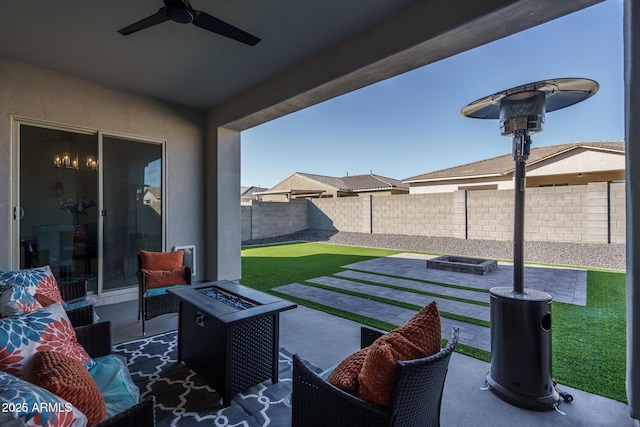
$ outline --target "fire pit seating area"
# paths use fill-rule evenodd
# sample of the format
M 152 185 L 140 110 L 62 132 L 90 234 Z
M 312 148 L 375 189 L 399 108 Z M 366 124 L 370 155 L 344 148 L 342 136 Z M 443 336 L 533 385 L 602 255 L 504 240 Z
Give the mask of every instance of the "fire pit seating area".
M 191 267 L 183 265 L 184 252 L 180 250 L 169 252 L 154 252 L 141 250 L 138 256 L 138 264 L 139 270 L 137 274 L 139 289 L 139 300 L 138 320 L 142 319 L 142 333 L 145 334 L 145 321 L 163 314 L 178 312 L 178 300 L 171 294 L 167 293 L 168 288 L 175 286 L 191 284 Z
M 139 401 L 139 391 L 132 381 L 125 362 L 111 353 L 111 322 L 93 323 L 92 305 L 81 309 L 89 312 L 83 326 L 74 326 L 65 308 L 60 288 L 50 271 L 50 267 L 0 273 L 0 393 L 0 426 L 154 426 L 154 400 Z
M 362 349 L 351 355 L 334 367 L 318 375 L 311 370 L 298 355 L 294 355 L 293 366 L 292 427 L 351 426 L 357 425 L 378 426 L 406 426 L 410 425 L 439 426 L 442 394 L 450 357 L 458 341 L 459 330 L 454 327 L 445 348 L 441 348 L 441 324 L 436 302 L 425 307 L 403 326 L 386 334 L 368 328 L 362 327 L 361 345 Z

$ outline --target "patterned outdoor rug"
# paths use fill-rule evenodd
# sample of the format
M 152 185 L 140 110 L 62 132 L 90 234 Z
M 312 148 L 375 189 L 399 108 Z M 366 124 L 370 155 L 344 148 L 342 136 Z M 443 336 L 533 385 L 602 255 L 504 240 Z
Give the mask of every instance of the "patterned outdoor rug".
M 113 353 L 126 357 L 133 380 L 140 389 L 141 397 L 156 396 L 156 423 L 157 427 L 170 426 L 191 426 L 199 424 L 220 427 L 291 426 L 291 410 L 289 396 L 291 389 L 291 355 L 281 348 L 279 362 L 279 382 L 274 385 L 269 380 L 235 396 L 228 408 L 222 408 L 222 396 L 206 384 L 204 380 L 184 364 L 177 362 L 177 349 L 176 330 L 166 333 L 119 344 L 113 346 Z

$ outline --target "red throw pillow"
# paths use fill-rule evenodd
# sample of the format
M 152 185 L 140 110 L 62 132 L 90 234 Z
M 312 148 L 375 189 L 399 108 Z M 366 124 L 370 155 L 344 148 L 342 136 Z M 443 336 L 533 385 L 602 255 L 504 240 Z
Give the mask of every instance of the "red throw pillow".
M 141 257 L 142 269 L 151 270 L 174 270 L 182 267 L 184 253 L 183 251 L 163 252 L 153 252 L 142 250 L 140 252 Z
M 34 374 L 33 383 L 46 389 L 69 402 L 87 417 L 87 425 L 92 426 L 108 418 L 104 399 L 97 385 L 85 367 L 76 360 L 57 352 L 51 351 L 45 351 L 36 353 L 34 360 Z
M 411 360 L 426 357 L 437 353 L 441 348 L 441 323 L 435 300 L 419 312 L 403 326 L 390 332 L 374 341 L 366 355 L 363 366 L 358 378 L 359 384 L 358 397 L 371 403 L 385 407 L 389 402 L 397 360 Z
M 357 393 L 359 384 L 358 380 L 358 376 L 360 373 L 369 347 L 366 347 L 352 354 L 339 363 L 326 379 L 327 382 L 344 391 L 353 395 Z
M 182 284 L 187 284 L 185 277 L 185 268 L 179 268 L 172 270 L 142 270 L 145 276 L 145 288 L 150 289 L 170 286 Z

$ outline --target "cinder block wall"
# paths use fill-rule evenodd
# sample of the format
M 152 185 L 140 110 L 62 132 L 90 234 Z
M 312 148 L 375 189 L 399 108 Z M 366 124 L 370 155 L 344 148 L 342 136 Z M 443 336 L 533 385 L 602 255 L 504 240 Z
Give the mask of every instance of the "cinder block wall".
M 385 197 L 371 197 L 372 211 L 371 220 L 373 233 L 384 234 L 395 234 L 433 236 L 450 236 L 464 238 L 464 192 L 457 192 L 453 193 L 422 194 L 410 195 L 397 195 Z
M 309 210 L 309 228 L 317 230 L 324 230 L 367 233 L 371 232 L 370 219 L 370 197 L 354 197 L 311 199 Z M 394 198 L 398 196 L 381 196 L 381 198 Z
M 610 216 L 611 234 L 611 243 L 626 243 L 626 215 L 625 206 L 626 202 L 625 187 L 625 183 L 616 183 L 610 184 L 611 218 Z
M 246 241 L 251 240 L 251 236 L 252 232 L 251 228 L 252 210 L 252 206 L 249 204 L 242 204 L 240 213 L 241 217 L 241 241 Z
M 469 239 L 500 240 L 509 240 L 513 239 L 513 190 L 479 190 L 479 191 L 467 191 L 467 234 Z M 527 225 L 525 221 L 525 239 L 526 237 Z M 525 206 L 528 207 L 528 201 L 525 201 Z
M 513 240 L 513 190 L 482 190 L 445 193 L 337 198 L 298 200 L 287 203 L 254 201 L 252 206 L 242 206 L 242 240 L 272 237 L 307 229 L 368 233 L 451 237 L 487 240 Z M 527 188 L 525 196 L 525 240 L 594 243 L 625 243 L 625 188 L 623 183 L 591 183 L 579 186 Z
M 241 235 L 242 241 L 274 237 L 288 234 L 307 229 L 309 228 L 308 218 L 309 218 L 308 208 L 309 204 L 306 200 L 294 200 L 287 202 L 274 202 L 252 201 L 250 205 L 241 205 L 241 218 L 242 230 Z

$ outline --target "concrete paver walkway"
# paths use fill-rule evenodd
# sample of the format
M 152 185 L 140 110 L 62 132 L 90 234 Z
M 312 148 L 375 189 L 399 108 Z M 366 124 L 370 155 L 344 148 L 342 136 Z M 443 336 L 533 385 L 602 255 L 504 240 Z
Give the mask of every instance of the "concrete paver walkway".
M 395 276 L 463 286 L 487 290 L 496 286 L 512 286 L 513 280 L 513 266 L 508 263 L 499 263 L 499 268 L 484 276 L 426 268 L 426 260 L 435 256 L 409 253 L 402 253 L 396 255 L 364 261 L 344 266 L 343 268 Z M 532 265 L 525 265 L 525 287 L 549 293 L 555 301 L 586 306 L 586 281 L 587 271 L 582 269 L 552 267 Z
M 387 322 L 399 326 L 404 324 L 415 315 L 417 311 L 360 297 L 345 294 L 298 283 L 294 283 L 275 288 L 273 290 L 289 295 L 357 314 Z M 460 327 L 460 332 L 459 342 L 468 345 L 490 352 L 490 328 L 441 317 L 441 332 L 443 338 L 448 338 L 452 327 Z M 433 298 L 428 303 L 432 302 Z
M 416 290 L 444 296 L 461 298 L 466 300 L 475 301 L 488 304 L 490 300 L 489 293 L 484 290 L 471 290 L 463 289 L 420 281 L 387 276 L 351 270 L 347 270 L 336 273 L 335 276 L 394 286 L 400 286 L 404 288 Z
M 308 284 L 295 283 L 275 288 L 279 292 L 356 314 L 376 319 L 400 326 L 410 319 L 417 311 L 407 308 L 340 292 L 341 289 L 422 307 L 435 300 L 442 316 L 442 337 L 448 338 L 452 326 L 460 327 L 460 343 L 490 352 L 490 328 L 456 319 L 447 318 L 447 314 L 489 322 L 490 314 L 488 289 L 495 286 L 512 286 L 513 266 L 502 263 L 498 269 L 484 276 L 431 269 L 426 268 L 425 261 L 429 255 L 407 253 L 369 260 L 344 266 L 345 270 L 330 277 L 325 276 L 307 280 Z M 535 266 L 525 266 L 525 289 L 532 288 L 550 293 L 555 301 L 586 306 L 586 270 Z M 312 284 L 322 285 L 336 290 L 317 287 Z

